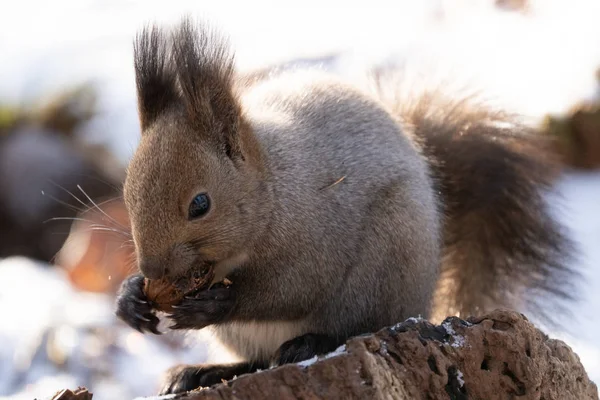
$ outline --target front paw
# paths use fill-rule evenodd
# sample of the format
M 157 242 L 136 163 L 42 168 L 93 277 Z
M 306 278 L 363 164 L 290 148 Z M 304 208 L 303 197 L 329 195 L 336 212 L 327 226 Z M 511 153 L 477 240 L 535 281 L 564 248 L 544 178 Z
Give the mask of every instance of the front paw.
M 256 371 L 256 367 L 247 363 L 238 363 L 240 364 L 220 365 L 180 365 L 170 368 L 166 373 L 163 379 L 159 395 L 175 394 L 190 391 L 202 387 L 208 387 L 220 383 L 224 380 L 231 380 L 233 377 Z
M 144 282 L 144 277 L 141 275 L 132 275 L 124 280 L 120 287 L 116 302 L 116 315 L 130 326 L 140 332 L 149 331 L 155 334 L 161 334 L 157 328 L 159 321 L 158 317 L 154 313 L 153 308 L 143 292 Z
M 222 284 L 216 284 L 211 288 L 206 290 L 202 290 L 184 297 L 184 298 L 179 304 L 172 306 L 173 311 L 167 316 L 176 323 L 169 328 L 173 329 L 201 329 L 209 325 L 223 321 L 230 315 L 235 303 L 235 292 L 232 286 L 226 286 Z

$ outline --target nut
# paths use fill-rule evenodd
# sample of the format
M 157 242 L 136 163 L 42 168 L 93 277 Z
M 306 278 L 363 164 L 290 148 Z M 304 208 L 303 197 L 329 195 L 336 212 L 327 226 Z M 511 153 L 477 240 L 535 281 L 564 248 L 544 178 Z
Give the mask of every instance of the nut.
M 144 292 L 149 301 L 154 302 L 154 306 L 157 310 L 164 311 L 171 311 L 173 305 L 177 304 L 187 295 L 192 292 L 206 288 L 211 282 L 214 276 L 212 265 L 206 267 L 198 271 L 193 272 L 190 277 L 180 279 L 175 282 L 171 282 L 165 278 L 158 280 L 153 280 L 145 279 Z

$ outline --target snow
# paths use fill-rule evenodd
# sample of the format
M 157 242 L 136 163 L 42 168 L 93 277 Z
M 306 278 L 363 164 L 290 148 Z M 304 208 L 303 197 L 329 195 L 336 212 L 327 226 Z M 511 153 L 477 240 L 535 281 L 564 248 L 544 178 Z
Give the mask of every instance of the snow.
M 170 394 L 172 395 L 155 396 L 143 397 L 138 397 L 133 400 L 166 400 L 173 399 L 177 396 L 174 394 Z
M 4 259 L 0 261 L 0 282 L 11 282 L 3 285 L 0 300 L 3 322 L 0 332 L 0 399 L 19 399 L 45 398 L 60 389 L 87 386 L 94 392 L 94 399 L 132 398 L 141 395 L 151 395 L 156 391 L 159 378 L 165 369 L 178 363 L 196 363 L 205 360 L 205 350 L 201 342 L 194 348 L 185 347 L 174 337 L 170 345 L 163 338 L 150 335 L 142 335 L 119 322 L 114 315 L 113 300 L 104 295 L 78 292 L 71 287 L 66 277 L 60 270 L 20 257 Z M 1 397 L 13 394 L 18 390 L 18 395 L 11 397 Z
M 307 367 L 317 362 L 319 358 L 317 357 L 319 356 L 315 356 L 311 358 L 298 363 L 296 364 L 302 367 Z
M 313 364 L 318 361 L 327 359 L 346 353 L 346 346 L 342 345 L 332 352 L 326 354 L 321 356 L 315 356 L 309 359 L 296 363 L 298 365 L 302 367 L 307 367 Z
M 340 346 L 335 350 L 332 352 L 325 355 L 324 356 L 323 358 L 326 359 L 340 355 L 346 353 L 346 345 L 341 345 L 343 346 Z
M 450 322 L 443 322 L 442 325 L 446 331 L 453 339 L 451 346 L 456 348 L 464 346 L 466 342 L 465 338 L 461 335 L 458 335 L 452 327 Z
M 457 370 L 457 379 L 460 385 L 460 387 L 463 387 L 465 383 L 464 380 L 464 376 L 462 372 L 463 371 Z
M 600 24 L 596 24 L 600 3 L 595 0 L 536 0 L 530 16 L 492 10 L 491 1 L 471 0 L 376 1 L 354 4 L 345 1 L 307 2 L 291 5 L 265 0 L 251 2 L 176 0 L 165 2 L 158 0 L 58 0 L 51 2 L 21 0 L 3 8 L 0 18 L 0 100 L 29 101 L 68 85 L 91 80 L 100 90 L 101 113 L 82 133 L 90 140 L 108 143 L 124 163 L 132 153 L 139 136 L 130 45 L 135 31 L 146 21 L 172 22 L 188 11 L 211 20 L 231 36 L 239 68 L 246 69 L 293 58 L 322 57 L 324 66 L 344 76 L 356 79 L 367 66 L 391 60 L 407 62 L 407 73 L 434 79 L 447 78 L 432 69 L 442 65 L 460 83 L 470 83 L 488 92 L 495 102 L 531 117 L 534 122 L 548 112 L 562 113 L 578 100 L 597 96 L 594 73 L 600 62 Z M 61 388 L 88 385 L 94 392 L 95 400 L 153 395 L 160 372 L 178 362 L 203 362 L 207 351 L 202 343 L 186 348 L 178 337 L 161 338 L 137 333 L 117 322 L 113 314 L 111 298 L 73 291 L 61 272 L 21 258 L 0 260 L 0 282 L 11 282 L 1 286 L 0 299 L 3 321 L 0 327 L 0 400 L 44 398 Z M 572 306 L 574 315 L 563 329 L 548 329 L 551 336 L 565 340 L 578 354 L 592 379 L 600 383 L 600 345 L 595 335 L 600 328 L 597 311 L 600 306 L 600 173 L 574 173 L 569 173 L 559 186 L 567 210 L 559 213 L 580 247 L 581 260 L 576 265 L 585 277 L 578 291 L 581 302 Z

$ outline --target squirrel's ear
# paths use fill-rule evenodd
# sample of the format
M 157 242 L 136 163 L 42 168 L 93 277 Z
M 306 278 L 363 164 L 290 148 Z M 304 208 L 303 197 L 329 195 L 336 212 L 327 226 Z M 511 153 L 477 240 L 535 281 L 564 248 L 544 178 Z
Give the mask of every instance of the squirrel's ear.
M 176 81 L 176 76 L 170 63 L 167 47 L 168 43 L 164 33 L 157 26 L 147 27 L 137 34 L 134 44 L 134 62 L 138 103 L 138 109 L 142 132 L 162 113 L 176 101 L 178 96 L 175 85 Z
M 235 160 L 243 160 L 240 132 L 242 123 L 241 108 L 233 89 L 234 69 L 234 60 L 226 40 L 216 32 L 206 27 L 196 27 L 189 18 L 184 18 L 173 36 L 173 57 L 183 102 L 189 119 L 205 140 L 213 141 L 219 147 L 231 158 Z

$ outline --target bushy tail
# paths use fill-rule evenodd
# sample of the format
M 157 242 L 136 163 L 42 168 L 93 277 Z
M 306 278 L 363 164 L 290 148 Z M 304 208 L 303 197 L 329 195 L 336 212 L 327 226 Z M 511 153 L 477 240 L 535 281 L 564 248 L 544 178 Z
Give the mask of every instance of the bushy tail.
M 511 115 L 491 110 L 470 99 L 446 100 L 439 91 L 431 91 L 409 100 L 397 96 L 391 104 L 395 113 L 420 145 L 423 153 L 429 159 L 445 216 L 444 233 L 445 249 L 440 282 L 434 305 L 434 319 L 452 315 L 478 315 L 500 306 L 534 313 L 548 322 L 554 322 L 552 305 L 564 311 L 565 301 L 573 300 L 573 285 L 576 275 L 570 266 L 572 259 L 572 244 L 561 225 L 551 215 L 545 194 L 551 188 L 561 169 L 551 150 L 549 138 L 522 124 Z

